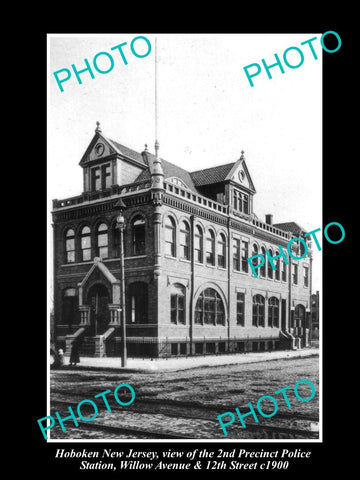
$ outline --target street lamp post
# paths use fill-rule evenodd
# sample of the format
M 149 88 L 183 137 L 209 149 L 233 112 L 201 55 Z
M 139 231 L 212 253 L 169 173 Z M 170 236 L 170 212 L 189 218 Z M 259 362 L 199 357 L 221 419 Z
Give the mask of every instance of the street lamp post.
M 121 292 L 121 315 L 122 319 L 121 323 L 122 327 L 122 347 L 121 366 L 126 368 L 127 360 L 126 333 L 126 315 L 125 292 L 125 282 L 124 259 L 124 238 L 125 220 L 123 215 L 123 211 L 125 210 L 126 206 L 120 197 L 119 199 L 113 207 L 119 209 L 119 214 L 117 218 L 117 228 L 119 228 L 120 236 L 120 268 L 121 280 L 120 284 Z

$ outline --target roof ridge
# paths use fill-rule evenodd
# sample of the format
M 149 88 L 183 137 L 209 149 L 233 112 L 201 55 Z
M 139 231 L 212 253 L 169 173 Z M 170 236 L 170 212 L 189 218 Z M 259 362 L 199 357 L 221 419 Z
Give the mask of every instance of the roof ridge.
M 210 167 L 205 168 L 190 172 L 190 174 L 194 174 L 200 172 L 217 168 L 225 167 L 226 166 L 233 165 L 237 162 L 229 162 L 225 164 L 221 164 Z

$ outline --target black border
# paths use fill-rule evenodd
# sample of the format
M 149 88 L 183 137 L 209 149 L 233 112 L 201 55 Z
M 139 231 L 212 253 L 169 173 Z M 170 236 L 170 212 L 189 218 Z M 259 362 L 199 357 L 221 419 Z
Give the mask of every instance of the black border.
M 311 463 L 293 459 L 292 466 L 286 473 L 322 473 L 326 464 L 340 466 L 343 473 L 348 456 L 347 436 L 351 435 L 345 410 L 345 397 L 341 395 L 350 379 L 349 363 L 351 359 L 348 338 L 342 338 L 341 327 L 346 324 L 345 297 L 345 287 L 351 264 L 355 261 L 350 244 L 355 235 L 352 219 L 355 213 L 352 195 L 356 191 L 352 183 L 354 176 L 349 167 L 357 163 L 354 149 L 350 152 L 352 130 L 357 119 L 352 108 L 354 100 L 350 86 L 356 73 L 350 67 L 354 45 L 349 26 L 340 21 L 334 12 L 331 21 L 325 23 L 307 22 L 296 28 L 287 25 L 286 20 L 280 26 L 273 23 L 262 26 L 244 26 L 246 19 L 231 29 L 215 27 L 207 25 L 187 31 L 183 28 L 152 28 L 152 21 L 146 21 L 141 25 L 133 19 L 131 29 L 125 21 L 106 31 L 82 22 L 72 27 L 62 25 L 39 29 L 31 34 L 37 57 L 34 65 L 33 58 L 25 62 L 29 71 L 37 73 L 26 90 L 27 104 L 30 100 L 28 127 L 24 126 L 31 146 L 36 135 L 36 152 L 30 147 L 31 159 L 29 174 L 24 178 L 26 195 L 19 195 L 19 208 L 26 216 L 21 222 L 28 233 L 27 248 L 30 252 L 39 252 L 35 260 L 32 254 L 22 265 L 22 272 L 30 270 L 32 276 L 25 274 L 21 285 L 25 289 L 24 304 L 26 310 L 25 343 L 19 350 L 24 361 L 30 353 L 30 364 L 26 361 L 24 366 L 29 373 L 31 383 L 24 407 L 24 391 L 19 382 L 17 391 L 25 418 L 25 427 L 22 418 L 20 431 L 25 433 L 26 453 L 30 453 L 25 471 L 49 474 L 62 474 L 79 472 L 74 467 L 75 461 L 58 462 L 54 457 L 56 448 L 70 448 L 79 449 L 85 446 L 93 450 L 109 447 L 152 449 L 161 450 L 162 443 L 135 444 L 91 443 L 64 443 L 48 444 L 44 441 L 36 421 L 46 413 L 47 312 L 46 307 L 47 284 L 46 271 L 46 228 L 47 224 L 46 199 L 46 159 L 47 155 L 46 124 L 47 33 L 111 33 L 115 32 L 178 33 L 305 33 L 336 31 L 343 41 L 340 50 L 332 54 L 323 51 L 323 225 L 333 221 L 341 222 L 346 232 L 346 238 L 341 244 L 331 245 L 321 236 L 323 268 L 323 443 L 214 443 L 201 445 L 209 449 L 221 448 L 276 449 L 281 447 L 307 449 L 312 451 Z M 173 443 L 171 447 L 186 450 L 199 447 L 198 443 L 177 444 Z M 104 471 L 86 472 L 86 474 L 104 475 Z M 34 229 L 40 234 L 33 236 Z

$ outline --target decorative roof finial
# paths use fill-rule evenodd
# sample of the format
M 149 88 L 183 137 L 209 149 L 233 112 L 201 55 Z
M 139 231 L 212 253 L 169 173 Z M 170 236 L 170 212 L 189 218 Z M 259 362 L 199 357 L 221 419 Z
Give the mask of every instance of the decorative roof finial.
M 101 132 L 100 123 L 101 122 L 97 121 L 96 122 L 97 128 L 96 126 L 95 132 L 99 132 L 99 133 Z
M 143 146 L 145 147 L 144 150 L 147 151 L 148 151 L 148 145 L 146 144 Z
M 240 159 L 243 160 L 244 160 L 245 156 L 244 158 L 244 152 L 245 154 L 244 150 L 241 150 L 241 154 Z

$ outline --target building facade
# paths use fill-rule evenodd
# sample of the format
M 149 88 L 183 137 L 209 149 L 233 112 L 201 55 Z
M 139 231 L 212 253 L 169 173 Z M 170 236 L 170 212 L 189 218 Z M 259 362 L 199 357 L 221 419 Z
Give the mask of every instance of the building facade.
M 121 325 L 124 311 L 126 320 L 126 343 L 128 356 L 152 357 L 225 353 L 305 347 L 309 344 L 311 285 L 311 240 L 295 222 L 273 224 L 272 215 L 267 215 L 265 221 L 259 220 L 253 210 L 253 199 L 256 191 L 242 151 L 238 161 L 194 172 L 189 172 L 159 157 L 156 143 L 154 156 L 146 149 L 139 153 L 105 137 L 98 124 L 93 137 L 79 164 L 83 171 L 83 192 L 75 197 L 53 201 L 54 269 L 54 337 L 57 346 L 69 351 L 72 340 L 81 339 L 80 354 L 92 356 L 121 356 L 123 338 Z M 122 214 L 125 220 L 123 240 L 124 289 L 121 280 L 121 249 L 117 202 L 121 199 L 125 207 Z M 300 258 L 305 241 L 310 253 L 298 260 L 288 257 L 288 265 L 280 255 L 279 244 L 286 251 L 288 242 L 295 237 L 305 239 L 291 244 L 293 255 Z M 247 258 L 261 253 L 265 259 L 255 278 Z M 274 258 L 275 270 L 271 266 L 266 251 Z

